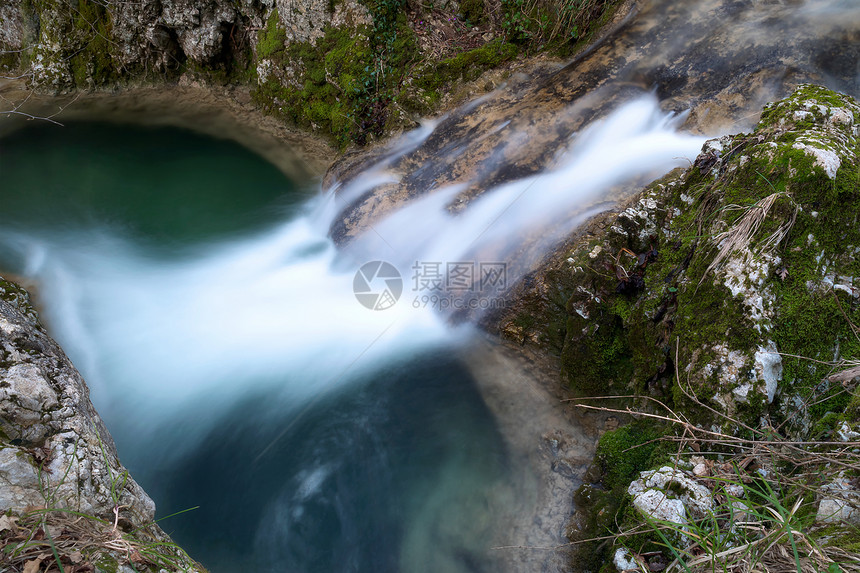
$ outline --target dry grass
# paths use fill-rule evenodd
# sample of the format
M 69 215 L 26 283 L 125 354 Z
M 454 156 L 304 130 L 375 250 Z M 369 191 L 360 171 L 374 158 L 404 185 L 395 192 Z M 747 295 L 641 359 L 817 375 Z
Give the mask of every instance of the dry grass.
M 649 521 L 652 530 L 666 548 L 656 565 L 652 553 L 633 556 L 643 573 L 660 571 L 696 573 L 860 573 L 860 555 L 835 546 L 822 545 L 816 541 L 815 510 L 821 487 L 839 476 L 860 476 L 860 441 L 801 441 L 784 438 L 774 427 L 753 428 L 700 402 L 687 384 L 683 386 L 676 366 L 676 380 L 683 394 L 698 409 L 705 409 L 744 437 L 700 427 L 655 398 L 641 396 L 658 408 L 649 412 L 629 408 L 619 409 L 578 404 L 578 407 L 653 419 L 673 426 L 676 432 L 660 439 L 676 445 L 674 458 L 677 465 L 686 456 L 706 456 L 706 471 L 697 480 L 710 489 L 714 500 L 714 509 L 703 519 L 682 525 Z M 830 377 L 848 381 L 860 372 L 860 363 L 852 362 Z M 616 541 L 623 546 L 625 537 L 641 533 L 641 527 L 616 534 Z M 845 503 L 857 504 L 856 492 L 842 496 Z M 830 490 L 826 496 L 834 498 L 840 494 Z
M 743 214 L 731 228 L 714 236 L 711 241 L 719 249 L 703 275 L 702 280 L 712 271 L 719 269 L 722 263 L 735 253 L 750 250 L 752 241 L 757 234 L 769 211 L 778 198 L 785 197 L 791 200 L 785 192 L 774 192 L 751 206 L 744 207 L 736 205 L 728 205 L 723 211 L 743 211 Z M 760 243 L 758 249 L 760 253 L 766 253 L 771 251 L 783 240 L 795 223 L 797 215 L 796 207 L 791 218 L 782 224 L 770 235 Z
M 196 563 L 179 547 L 165 539 L 163 534 L 153 528 L 154 523 L 142 528 L 124 530 L 119 526 L 118 509 L 113 522 L 75 511 L 44 508 L 32 508 L 19 516 L 9 515 L 0 518 L 0 570 L 12 573 L 36 571 L 74 573 L 110 569 L 110 565 L 126 565 L 137 571 L 159 570 L 176 571 L 200 570 Z

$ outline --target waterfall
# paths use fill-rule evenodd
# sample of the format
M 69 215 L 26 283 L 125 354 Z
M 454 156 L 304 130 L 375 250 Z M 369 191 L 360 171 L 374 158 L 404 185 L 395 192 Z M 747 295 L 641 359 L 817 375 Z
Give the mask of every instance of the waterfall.
M 833 46 L 805 55 L 798 67 L 774 72 L 771 65 L 795 49 L 781 40 L 780 31 L 801 29 L 804 47 L 820 36 L 852 33 L 854 1 L 672 3 L 654 0 L 616 42 L 592 53 L 610 71 L 589 77 L 559 73 L 557 86 L 548 81 L 534 88 L 550 92 L 552 113 L 543 113 L 528 93 L 500 90 L 396 139 L 356 175 L 307 192 L 305 200 L 277 220 L 166 252 L 94 213 L 65 225 L 13 225 L 0 217 L 0 265 L 36 281 L 46 323 L 83 373 L 129 467 L 146 488 L 178 505 L 189 492 L 206 495 L 199 526 L 175 526 L 213 570 L 364 571 L 500 571 L 486 547 L 525 503 L 535 502 L 535 487 L 511 480 L 514 454 L 506 449 L 468 376 L 456 364 L 456 352 L 477 337 L 471 324 L 452 325 L 451 311 L 480 311 L 505 303 L 505 292 L 536 264 L 538 256 L 593 215 L 613 205 L 608 189 L 634 186 L 694 160 L 706 137 L 689 133 L 690 126 L 706 131 L 750 122 L 745 115 L 778 90 L 785 77 L 831 79 L 839 86 L 857 86 L 857 68 L 847 71 L 823 59 Z M 736 44 L 756 57 L 725 55 L 713 64 L 703 56 L 699 36 Z M 731 89 L 712 85 L 711 68 L 716 82 L 756 74 L 758 88 L 741 107 Z M 479 129 L 461 119 L 494 104 L 508 115 L 484 120 Z M 478 169 L 466 170 L 476 142 L 489 146 Z M 539 168 L 519 169 L 520 158 L 540 156 Z M 359 230 L 344 223 L 370 211 Z M 445 130 L 453 124 L 464 137 L 449 139 Z M 681 61 L 670 74 L 660 59 Z M 672 34 L 673 20 L 686 23 L 683 30 Z M 719 116 L 735 106 L 738 117 Z M 376 208 L 395 193 L 388 209 Z M 657 23 L 664 8 L 672 18 Z
M 114 225 L 94 224 L 0 230 L 4 264 L 37 281 L 44 319 L 91 385 L 93 398 L 138 480 L 172 509 L 184 509 L 178 490 L 206 496 L 187 544 L 205 553 L 218 570 L 267 569 L 272 559 L 289 564 L 289 571 L 339 570 L 340 564 L 320 565 L 321 555 L 341 554 L 376 570 L 462 570 L 461 560 L 477 551 L 481 561 L 494 562 L 485 552 L 496 519 L 533 496 L 530 486 L 509 482 L 506 455 L 465 374 L 439 358 L 473 339 L 472 326 L 449 324 L 447 311 L 467 302 L 479 310 L 500 300 L 518 278 L 515 251 L 518 240 L 540 227 L 547 245 L 557 238 L 548 229 L 571 229 L 605 204 L 603 189 L 690 162 L 704 139 L 676 131 L 684 116 L 662 112 L 654 95 L 643 94 L 570 138 L 546 171 L 486 189 L 464 209 L 453 210 L 464 187 L 487 185 L 480 180 L 438 188 L 380 218 L 347 246 L 338 248 L 327 233 L 347 205 L 380 187 L 400 181 L 395 164 L 434 134 L 432 122 L 394 142 L 360 177 L 315 193 L 281 222 L 255 232 L 208 241 L 165 254 Z M 224 524 L 236 546 L 229 551 L 200 537 L 213 520 L 229 524 L 245 520 L 244 529 Z M 253 554 L 237 561 L 236 551 L 253 546 Z M 367 520 L 376 524 L 365 533 L 358 524 Z M 390 545 L 393 551 L 377 553 L 376 545 Z M 402 505 L 409 518 L 390 513 Z
M 500 243 L 515 244 L 516 239 L 560 213 L 574 212 L 562 228 L 573 228 L 589 215 L 604 189 L 646 173 L 660 173 L 693 160 L 704 139 L 676 132 L 680 118 L 661 112 L 655 97 L 643 95 L 574 137 L 550 170 L 488 190 L 462 213 L 452 214 L 447 209 L 463 185 L 436 190 L 383 218 L 344 251 L 339 251 L 326 234 L 337 211 L 332 205 L 397 178 L 384 167 L 433 132 L 428 128 L 404 138 L 413 145 L 395 145 L 393 151 L 348 188 L 319 192 L 292 219 L 252 236 L 206 245 L 173 260 L 162 261 L 124 238 L 100 228 L 37 237 L 5 232 L 3 242 L 26 259 L 24 274 L 35 278 L 48 305 L 48 321 L 102 399 L 108 395 L 113 407 L 145 414 L 134 416 L 150 428 L 158 418 L 179 416 L 189 403 L 204 404 L 212 412 L 235 403 L 248 389 L 234 382 L 238 375 L 261 381 L 285 409 L 295 409 L 388 356 L 402 357 L 434 345 L 449 344 L 468 333 L 445 326 L 438 299 L 457 305 L 456 291 L 445 288 L 451 277 L 439 275 L 437 289 L 419 288 L 415 274 L 427 267 L 441 272 L 459 262 L 472 281 L 460 290 L 471 288 L 481 268 L 503 272 L 510 253 L 495 250 L 493 261 L 469 259 L 483 248 Z M 399 301 L 384 310 L 369 310 L 356 297 L 354 280 L 361 264 L 379 260 L 394 266 L 402 286 Z M 284 385 L 279 374 L 297 369 L 305 373 L 300 383 Z M 380 290 L 386 289 L 382 277 L 376 279 Z M 512 285 L 518 276 L 503 276 Z M 197 431 L 207 430 L 203 420 Z

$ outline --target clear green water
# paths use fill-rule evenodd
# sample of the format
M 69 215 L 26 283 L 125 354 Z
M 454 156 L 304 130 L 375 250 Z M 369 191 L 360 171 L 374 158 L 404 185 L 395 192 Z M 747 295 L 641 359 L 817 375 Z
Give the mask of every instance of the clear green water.
M 320 257 L 324 249 L 297 250 L 292 263 L 275 255 L 272 271 L 257 276 L 254 266 L 212 275 L 202 271 L 239 251 L 249 260 L 272 245 L 258 234 L 282 228 L 303 236 L 304 208 L 314 188 L 286 180 L 277 169 L 237 145 L 175 130 L 94 124 L 37 125 L 0 140 L 0 268 L 31 276 L 39 285 L 47 322 L 90 383 L 93 399 L 116 439 L 122 460 L 157 503 L 160 516 L 200 506 L 161 525 L 213 573 L 246 571 L 452 573 L 501 570 L 492 547 L 514 497 L 505 446 L 470 376 L 450 351 L 435 344 L 424 350 L 394 344 L 390 355 L 376 356 L 355 375 L 341 364 L 365 353 L 366 346 L 350 347 L 338 328 L 369 313 L 352 300 L 335 307 L 329 342 L 302 341 L 321 322 L 304 314 L 312 298 L 328 296 L 324 281 L 301 292 L 303 297 L 283 300 L 217 291 L 225 283 L 282 280 L 285 288 L 320 279 L 326 265 L 303 267 L 298 263 Z M 183 323 L 186 307 L 214 296 L 213 321 L 198 332 Z M 236 329 L 236 320 L 263 304 L 260 315 L 286 329 Z M 227 350 L 202 348 L 223 338 Z M 249 341 L 236 340 L 248 332 L 260 336 Z M 311 233 L 310 245 L 325 242 Z M 299 338 L 286 340 L 292 329 Z
M 0 220 L 5 226 L 29 229 L 70 229 L 78 226 L 110 228 L 151 245 L 176 246 L 248 231 L 278 220 L 303 199 L 295 183 L 288 180 L 273 166 L 251 152 L 229 141 L 213 139 L 184 130 L 94 123 L 70 123 L 63 127 L 45 123 L 35 123 L 0 140 Z

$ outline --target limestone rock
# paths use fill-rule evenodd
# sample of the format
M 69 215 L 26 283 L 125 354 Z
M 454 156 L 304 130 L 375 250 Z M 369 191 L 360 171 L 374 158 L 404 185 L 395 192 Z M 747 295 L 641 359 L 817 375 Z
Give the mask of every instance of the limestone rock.
M 42 329 L 24 290 L 0 278 L 0 439 L 0 512 L 21 512 L 28 506 L 65 508 L 113 520 L 113 507 L 119 504 L 121 517 L 136 525 L 148 523 L 154 519 L 155 504 L 127 472 L 120 462 L 112 439 L 89 399 L 88 389 L 80 375 L 57 344 Z
M 338 3 L 332 12 L 331 7 L 333 3 L 328 0 L 305 0 L 301 2 L 297 2 L 290 0 L 277 0 L 276 5 L 280 23 L 286 31 L 289 41 L 302 42 L 312 42 L 324 35 L 323 29 L 325 25 L 354 27 L 360 24 L 370 25 L 372 21 L 369 11 L 355 0 L 350 0 Z
M 615 552 L 613 558 L 613 563 L 618 571 L 622 573 L 626 571 L 639 571 L 641 565 L 635 556 L 631 556 L 629 550 L 625 548 L 618 548 Z
M 839 473 L 834 481 L 822 487 L 820 493 L 822 497 L 816 515 L 816 521 L 822 523 L 843 523 L 851 525 L 860 525 L 860 492 L 853 487 L 850 479 L 846 477 L 844 471 Z
M 840 440 L 844 442 L 853 441 L 857 441 L 860 437 L 860 433 L 852 429 L 848 422 L 843 421 L 840 425 L 837 430 L 837 435 Z
M 218 0 L 193 1 L 189 0 L 166 0 L 162 2 L 146 1 L 142 3 L 119 3 L 109 8 L 112 25 L 112 35 L 120 41 L 119 54 L 123 63 L 128 64 L 155 59 L 160 62 L 163 57 L 187 57 L 200 64 L 210 63 L 223 55 L 231 30 L 241 24 L 241 17 L 251 6 Z M 259 14 L 251 8 L 251 13 L 246 16 L 253 20 L 255 15 L 260 20 Z
M 20 7 L 20 0 L 6 0 L 0 4 L 0 20 L 3 24 L 0 27 L 0 47 L 5 46 L 9 49 L 14 50 L 20 49 L 23 45 L 24 38 L 23 23 Z
M 627 491 L 633 498 L 633 504 L 641 512 L 656 520 L 684 524 L 688 522 L 688 516 L 699 520 L 713 507 L 713 499 L 709 490 L 684 472 L 669 466 L 664 466 L 656 470 L 641 472 L 640 477 L 629 485 Z

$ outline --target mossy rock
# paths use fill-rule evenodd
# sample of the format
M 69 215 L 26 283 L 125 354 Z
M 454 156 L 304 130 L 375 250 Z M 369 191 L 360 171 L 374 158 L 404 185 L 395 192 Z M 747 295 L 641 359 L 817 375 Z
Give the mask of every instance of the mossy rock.
M 23 288 L 17 284 L 0 277 L 0 300 L 4 301 L 13 305 L 34 324 L 39 324 L 39 317 L 37 312 L 31 302 L 30 294 Z
M 663 460 L 664 452 L 657 440 L 666 433 L 667 429 L 649 420 L 639 420 L 601 435 L 595 455 L 595 463 L 600 466 L 603 486 L 607 489 L 626 488 L 630 481 L 636 477 L 638 473 L 657 465 Z
M 557 251 L 543 270 L 530 277 L 531 288 L 500 322 L 503 336 L 558 353 L 564 377 L 576 394 L 634 394 L 655 396 L 700 425 L 714 425 L 734 435 L 767 421 L 797 437 L 809 434 L 812 422 L 831 412 L 842 415 L 852 398 L 840 385 L 828 381 L 833 361 L 860 359 L 860 342 L 850 326 L 860 324 L 860 167 L 857 157 L 860 108 L 850 97 L 806 84 L 789 97 L 768 106 L 754 132 L 710 140 L 692 167 L 653 184 L 617 211 L 603 216 Z M 732 236 L 738 239 L 737 248 L 720 250 Z
M 632 523 L 639 518 L 630 504 L 626 491 L 628 485 L 640 472 L 663 463 L 669 453 L 665 445 L 658 440 L 669 429 L 646 420 L 638 420 L 614 430 L 604 433 L 599 440 L 594 463 L 587 473 L 598 482 L 584 484 L 575 491 L 574 500 L 577 510 L 575 521 L 579 523 L 569 531 L 569 536 L 577 545 L 574 560 L 580 571 L 599 571 L 603 565 L 610 562 L 614 546 L 612 540 L 607 538 L 616 532 L 620 523 Z M 655 536 L 644 535 L 629 539 L 638 546 L 652 548 L 658 540 Z

